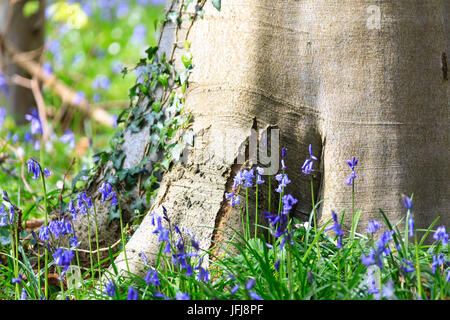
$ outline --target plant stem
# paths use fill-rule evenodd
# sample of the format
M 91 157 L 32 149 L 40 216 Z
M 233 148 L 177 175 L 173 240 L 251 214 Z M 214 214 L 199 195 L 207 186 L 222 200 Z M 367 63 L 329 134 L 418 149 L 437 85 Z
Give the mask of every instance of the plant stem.
M 45 269 L 44 276 L 44 295 L 46 300 L 48 300 L 48 247 L 47 242 L 44 242 L 44 271 Z M 42 165 L 43 158 L 41 153 L 41 164 L 40 168 L 43 186 L 44 192 L 44 222 L 45 226 L 48 226 L 48 215 L 47 196 L 47 192 L 45 180 L 45 173 L 43 172 Z
M 314 187 L 313 180 L 312 176 L 310 176 L 311 190 L 312 207 L 313 213 L 313 219 L 315 232 L 317 235 L 317 228 L 316 213 L 315 204 Z M 320 260 L 320 253 L 318 241 L 316 243 L 316 248 L 318 257 Z

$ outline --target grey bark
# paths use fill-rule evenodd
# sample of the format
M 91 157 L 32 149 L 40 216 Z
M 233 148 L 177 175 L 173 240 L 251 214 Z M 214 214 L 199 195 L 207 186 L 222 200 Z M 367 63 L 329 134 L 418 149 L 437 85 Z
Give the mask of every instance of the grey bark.
M 449 4 L 445 1 L 414 1 L 376 2 L 381 14 L 380 28 L 369 27 L 372 11 L 368 10 L 375 2 L 365 0 L 339 1 L 294 0 L 272 1 L 230 0 L 222 3 L 222 11 L 217 13 L 208 1 L 205 7 L 205 17 L 196 21 L 188 37 L 195 62 L 186 103 L 192 111 L 194 119 L 193 127 L 197 140 L 185 163 L 178 163 L 164 176 L 158 196 L 148 212 L 161 212 L 164 205 L 174 224 L 191 228 L 205 251 L 227 238 L 213 228 L 226 230 L 230 227 L 241 230 L 239 211 L 229 206 L 223 194 L 230 192 L 234 174 L 243 167 L 237 160 L 240 152 L 245 151 L 251 129 L 280 128 L 280 147 L 288 147 L 287 172 L 292 182 L 286 190 L 300 200 L 292 212 L 296 217 L 305 218 L 311 213 L 310 180 L 300 169 L 308 153 L 309 143 L 321 162 L 315 165 L 314 184 L 317 197 L 325 200 L 319 210 L 320 225 L 331 218 L 331 210 L 346 210 L 345 228 L 349 228 L 351 207 L 351 187 L 344 185 L 344 181 L 351 172 L 345 160 L 358 157 L 356 188 L 356 209 L 363 209 L 358 230 L 364 230 L 371 219 L 380 220 L 379 208 L 383 209 L 394 224 L 407 215 L 401 201 L 401 194 L 414 195 L 416 228 L 426 228 L 438 216 L 442 217 L 438 225 L 448 224 L 450 206 L 449 83 L 445 75 L 446 60 L 442 57 L 449 52 Z M 159 251 L 149 213 L 126 246 L 132 272 L 138 272 L 141 267 L 139 252 L 143 250 L 150 258 Z M 122 253 L 116 261 L 118 268 L 125 269 Z M 268 190 L 262 190 L 260 203 L 264 203 Z M 185 14 L 181 35 L 189 25 Z M 172 39 L 169 31 L 164 39 Z M 227 157 L 221 157 L 225 148 Z
M 24 17 L 23 10 L 26 1 L 19 1 L 14 4 L 12 18 L 5 40 L 9 43 L 13 44 L 15 48 L 21 52 L 27 52 L 43 48 L 45 31 L 45 8 L 46 4 L 45 0 L 39 0 L 40 5 L 37 12 L 28 17 Z M 18 123 L 25 123 L 24 115 L 29 112 L 30 108 L 36 107 L 36 103 L 33 95 L 30 89 L 13 84 L 9 84 L 9 90 L 8 103 L 9 109 Z M 16 74 L 26 78 L 30 78 L 29 74 L 15 64 L 12 64 L 8 61 L 7 54 L 2 57 L 2 64 L 5 63 L 5 75 L 12 76 Z M 0 32 L 4 32 L 8 23 L 9 5 L 10 1 L 2 0 L 0 4 Z

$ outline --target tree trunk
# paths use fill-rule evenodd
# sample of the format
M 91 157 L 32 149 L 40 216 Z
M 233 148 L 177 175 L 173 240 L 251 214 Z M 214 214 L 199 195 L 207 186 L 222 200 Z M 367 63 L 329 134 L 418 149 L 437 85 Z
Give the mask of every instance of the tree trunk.
M 9 43 L 13 44 L 15 48 L 21 52 L 29 52 L 34 50 L 43 48 L 45 29 L 45 0 L 39 0 L 39 9 L 33 14 L 28 17 L 24 17 L 23 9 L 27 1 L 17 1 L 13 6 L 11 12 L 10 1 L 2 1 L 0 4 L 0 33 L 6 32 L 5 40 Z M 24 115 L 32 108 L 36 106 L 35 100 L 31 90 L 15 84 L 8 84 L 9 90 L 8 100 L 9 108 L 18 123 L 25 123 Z M 18 66 L 8 62 L 6 53 L 2 58 L 2 64 L 6 63 L 5 74 L 9 76 L 18 75 L 23 77 L 30 78 L 29 74 Z M 40 57 L 40 53 L 34 56 L 35 61 Z M 11 19 L 8 18 L 11 14 Z
M 255 135 L 264 146 L 264 131 L 280 130 L 279 141 L 272 141 L 271 146 L 287 147 L 286 171 L 291 181 L 286 190 L 299 200 L 292 214 L 306 220 L 312 209 L 310 177 L 302 173 L 301 168 L 310 144 L 319 161 L 315 164 L 313 178 L 316 200 L 325 199 L 319 209 L 319 224 L 331 218 L 331 210 L 346 212 L 344 224 L 348 231 L 351 217 L 352 187 L 343 184 L 351 171 L 346 161 L 354 156 L 360 160 L 356 168 L 355 193 L 356 210 L 362 209 L 359 230 L 363 231 L 371 219 L 381 220 L 380 207 L 394 224 L 407 215 L 401 201 L 401 194 L 414 195 L 416 228 L 427 227 L 438 216 L 442 217 L 439 224 L 448 224 L 450 204 L 449 127 L 449 87 L 447 65 L 449 46 L 449 7 L 446 1 L 418 1 L 400 0 L 381 3 L 367 0 L 337 1 L 293 0 L 271 1 L 229 0 L 223 1 L 220 13 L 207 1 L 204 19 L 197 19 L 189 33 L 194 66 L 185 104 L 192 110 L 195 145 L 184 163 L 176 163 L 164 177 L 158 195 L 149 212 L 161 212 L 164 205 L 173 224 L 192 228 L 203 250 L 226 240 L 223 233 L 217 230 L 242 229 L 239 209 L 230 207 L 225 197 L 225 192 L 231 192 L 234 177 L 238 170 L 253 165 L 251 145 Z M 159 245 L 149 213 L 126 246 L 132 273 L 140 270 L 139 252 L 144 251 L 150 258 L 157 253 Z M 259 211 L 267 209 L 267 187 L 261 191 Z M 181 40 L 190 24 L 186 14 L 179 35 Z M 279 162 L 278 150 L 271 156 L 273 170 Z M 118 268 L 125 269 L 122 253 L 115 262 Z M 272 211 L 276 210 L 279 199 L 272 197 Z M 242 153 L 247 155 L 247 163 L 242 162 Z M 165 39 L 169 39 L 174 33 L 167 32 Z M 181 49 L 174 55 L 178 62 Z M 137 146 L 126 143 L 130 150 Z

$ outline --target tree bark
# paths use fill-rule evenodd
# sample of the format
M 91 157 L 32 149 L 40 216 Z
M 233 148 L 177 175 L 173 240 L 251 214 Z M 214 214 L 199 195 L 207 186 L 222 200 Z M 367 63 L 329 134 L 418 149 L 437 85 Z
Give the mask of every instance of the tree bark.
M 316 163 L 313 178 L 316 200 L 325 199 L 319 209 L 319 224 L 331 218 L 331 210 L 346 212 L 344 227 L 349 228 L 351 216 L 352 188 L 343 183 L 351 172 L 346 161 L 354 156 L 359 159 L 356 171 L 355 190 L 356 210 L 362 209 L 359 231 L 364 230 L 371 219 L 381 220 L 380 207 L 394 224 L 407 215 L 401 201 L 401 194 L 414 195 L 416 228 L 426 228 L 437 216 L 441 217 L 439 224 L 448 224 L 450 204 L 449 127 L 449 83 L 445 73 L 449 48 L 449 4 L 445 1 L 412 1 L 376 2 L 367 0 L 337 1 L 293 0 L 271 1 L 229 0 L 222 3 L 222 10 L 218 13 L 209 2 L 205 6 L 205 16 L 194 23 L 188 37 L 194 63 L 186 103 L 192 111 L 195 144 L 184 163 L 178 163 L 164 176 L 158 195 L 149 212 L 161 212 L 164 205 L 173 224 L 191 228 L 199 239 L 201 248 L 207 250 L 227 239 L 219 230 L 242 229 L 239 210 L 230 207 L 224 193 L 230 192 L 235 174 L 252 163 L 249 146 L 253 128 L 261 138 L 264 130 L 280 129 L 279 147 L 287 147 L 286 171 L 291 181 L 286 190 L 299 200 L 292 214 L 306 220 L 312 209 L 310 177 L 301 173 L 301 167 L 308 154 L 309 143 L 320 162 Z M 126 246 L 131 272 L 137 272 L 141 267 L 139 252 L 145 252 L 151 261 L 159 246 L 149 213 Z M 261 190 L 260 211 L 267 208 L 267 188 Z M 190 24 L 185 13 L 180 34 L 185 34 Z M 122 253 L 115 262 L 118 268 L 125 269 Z M 241 152 L 247 155 L 247 164 L 239 161 Z M 278 204 L 278 199 L 274 197 L 272 211 Z M 252 213 L 255 202 L 250 199 Z M 130 150 L 136 146 L 125 143 Z
M 39 9 L 33 14 L 28 17 L 23 16 L 23 8 L 27 1 L 17 1 L 12 7 L 12 12 L 8 1 L 2 1 L 0 4 L 0 33 L 6 32 L 5 41 L 13 44 L 16 49 L 20 52 L 29 52 L 43 48 L 45 29 L 45 0 L 39 0 Z M 9 108 L 18 123 L 25 123 L 24 115 L 29 112 L 29 109 L 37 106 L 31 90 L 18 85 L 10 83 L 9 88 L 8 102 Z M 16 74 L 30 79 L 30 75 L 20 67 L 10 61 L 6 52 L 2 57 L 2 64 L 5 63 L 5 74 L 11 77 Z M 40 56 L 39 51 L 38 54 L 32 59 L 37 60 Z M 10 20 L 8 15 L 12 15 Z

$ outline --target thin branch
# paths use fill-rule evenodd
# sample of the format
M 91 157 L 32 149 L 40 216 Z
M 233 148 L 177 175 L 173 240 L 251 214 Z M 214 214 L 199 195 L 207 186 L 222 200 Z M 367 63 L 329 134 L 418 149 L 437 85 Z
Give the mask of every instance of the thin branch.
M 17 59 L 18 52 L 10 43 L 4 42 L 3 47 L 7 54 L 11 57 L 12 61 L 18 65 L 27 72 L 41 81 L 42 81 L 43 85 L 47 87 L 61 97 L 62 101 L 73 106 L 103 125 L 112 127 L 114 123 L 114 118 L 104 110 L 99 108 L 91 108 L 87 99 L 83 98 L 82 99 L 69 87 L 54 75 L 45 74 L 38 62 L 31 60 L 27 60 Z

